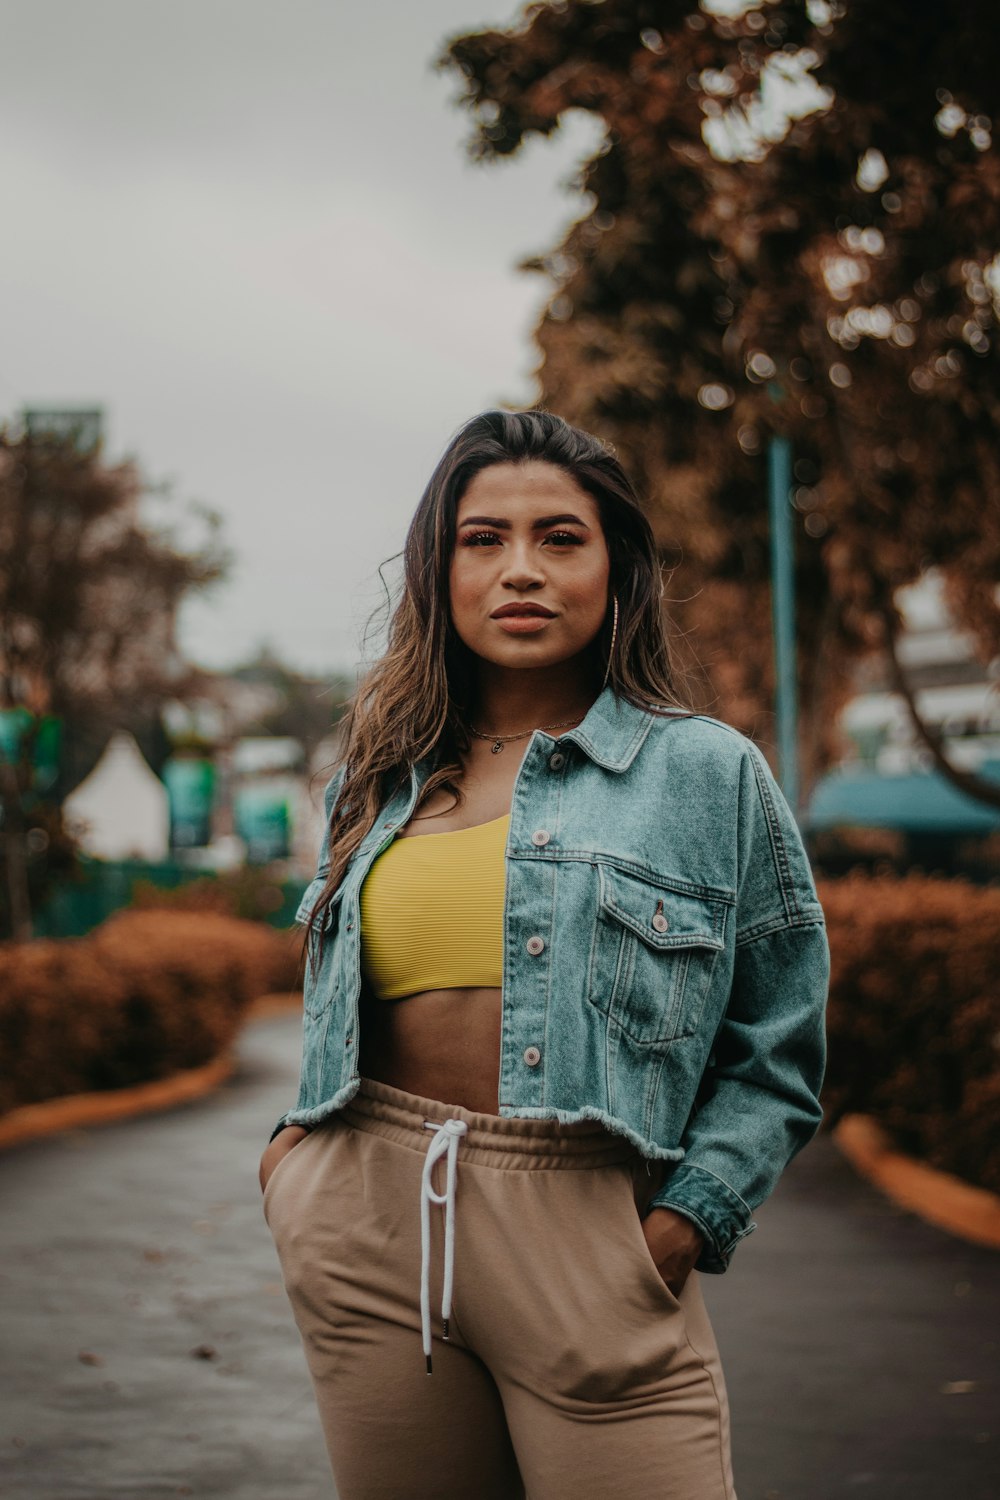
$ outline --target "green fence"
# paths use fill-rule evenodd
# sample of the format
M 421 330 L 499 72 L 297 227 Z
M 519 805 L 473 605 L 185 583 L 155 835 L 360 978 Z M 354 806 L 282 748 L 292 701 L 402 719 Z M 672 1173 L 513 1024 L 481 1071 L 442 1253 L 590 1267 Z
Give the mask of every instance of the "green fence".
M 117 910 L 130 904 L 136 881 L 144 881 L 166 890 L 197 880 L 212 879 L 211 874 L 172 862 L 150 863 L 139 861 L 103 861 L 84 857 L 80 860 L 77 879 L 57 885 L 46 902 L 34 915 L 33 929 L 36 937 L 73 937 L 85 935 Z M 245 877 L 266 885 L 273 899 L 254 911 L 254 915 L 276 927 L 290 926 L 306 882 L 267 877 L 266 869 L 254 867 L 252 875 L 237 871 L 229 879 Z

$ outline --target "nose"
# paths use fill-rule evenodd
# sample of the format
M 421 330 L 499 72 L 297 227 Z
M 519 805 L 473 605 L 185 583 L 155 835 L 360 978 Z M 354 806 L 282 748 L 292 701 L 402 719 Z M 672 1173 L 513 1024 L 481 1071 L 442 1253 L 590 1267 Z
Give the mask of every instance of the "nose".
M 501 582 L 503 586 L 518 591 L 541 588 L 545 582 L 545 573 L 539 562 L 537 552 L 528 539 L 512 539 L 505 551 L 505 556 Z

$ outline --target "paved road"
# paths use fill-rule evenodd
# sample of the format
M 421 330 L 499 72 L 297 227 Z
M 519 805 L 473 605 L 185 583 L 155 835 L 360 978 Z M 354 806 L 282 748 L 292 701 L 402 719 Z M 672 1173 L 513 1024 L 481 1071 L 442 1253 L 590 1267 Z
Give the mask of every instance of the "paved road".
M 275 1252 L 260 1210 L 255 1164 L 273 1122 L 293 1096 L 298 1056 L 298 1021 L 283 1019 L 254 1023 L 243 1038 L 240 1071 L 216 1097 L 128 1124 L 68 1132 L 0 1154 L 0 1492 L 5 1500 L 149 1500 L 182 1495 L 233 1500 L 332 1500 L 333 1491 L 297 1334 L 283 1291 Z M 734 1459 L 740 1500 L 996 1500 L 1000 1425 L 997 1342 L 1000 1325 L 1000 1256 L 964 1244 L 895 1209 L 857 1179 L 823 1136 L 791 1164 L 726 1276 L 702 1279 L 727 1372 L 734 1418 Z

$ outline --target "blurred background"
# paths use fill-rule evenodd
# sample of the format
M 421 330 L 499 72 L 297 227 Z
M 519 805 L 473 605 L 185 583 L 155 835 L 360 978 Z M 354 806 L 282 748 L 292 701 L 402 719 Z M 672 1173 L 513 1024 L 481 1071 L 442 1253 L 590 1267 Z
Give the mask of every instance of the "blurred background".
M 1000 53 L 992 7 L 875 0 L 550 0 L 520 8 L 455 0 L 283 0 L 0 0 L 0 163 L 5 226 L 0 299 L 0 1112 L 167 1078 L 220 1057 L 261 994 L 299 995 L 292 915 L 317 858 L 324 784 L 338 751 L 338 723 L 360 672 L 379 654 L 407 523 L 438 457 L 459 424 L 485 407 L 543 405 L 612 442 L 641 491 L 663 556 L 667 607 L 688 702 L 758 741 L 800 821 L 828 913 L 833 959 L 825 1129 L 863 1115 L 897 1148 L 974 1190 L 991 1224 L 1000 1206 L 997 958 L 1000 953 L 1000 156 L 995 135 Z
M 182 2 L 178 5 L 44 2 L 3 4 L 2 146 L 8 228 L 1 293 L 0 411 L 5 415 L 0 666 L 4 754 L 14 757 L 27 712 L 49 716 L 34 756 L 46 760 L 53 810 L 29 848 L 33 919 L 58 842 L 63 873 L 72 823 L 81 853 L 222 867 L 284 859 L 297 877 L 315 861 L 317 796 L 304 793 L 307 768 L 331 759 L 324 743 L 364 656 L 363 626 L 382 595 L 420 492 L 451 432 L 476 409 L 533 400 L 531 331 L 548 293 L 540 278 L 518 273 L 517 259 L 565 233 L 579 206 L 563 183 L 600 131 L 583 118 L 514 173 L 478 172 L 462 148 L 469 122 L 450 104 L 459 80 L 432 66 L 443 39 L 470 21 L 458 0 L 412 6 Z M 64 902 L 35 931 L 79 928 Z M 75 457 L 51 453 L 61 435 Z M 5 917 L 23 934 L 25 914 Z
M 398 553 L 421 487 L 455 427 L 483 406 L 544 404 L 613 440 L 639 482 L 662 545 L 671 613 L 693 703 L 750 733 L 773 755 L 820 861 L 838 872 L 859 858 L 994 879 L 1000 871 L 1000 715 L 996 578 L 1000 546 L 995 448 L 997 261 L 991 51 L 978 46 L 974 12 L 940 44 L 938 11 L 898 35 L 868 5 L 543 5 L 508 31 L 480 31 L 461 0 L 399 5 L 60 3 L 4 5 L 3 157 L 8 233 L 1 286 L 4 534 L 0 540 L 0 745 L 6 765 L 34 761 L 30 788 L 5 783 L 3 927 L 12 935 L 79 931 L 100 909 L 80 906 L 88 858 L 227 871 L 248 863 L 296 880 L 309 873 L 318 836 L 316 788 L 346 696 L 383 637 L 364 623 L 398 577 Z

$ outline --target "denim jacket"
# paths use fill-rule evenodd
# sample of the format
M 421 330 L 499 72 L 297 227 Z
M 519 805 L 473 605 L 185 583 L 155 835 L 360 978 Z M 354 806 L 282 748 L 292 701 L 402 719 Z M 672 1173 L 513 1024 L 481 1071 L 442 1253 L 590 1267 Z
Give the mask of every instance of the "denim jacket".
M 794 818 L 759 749 L 740 732 L 707 715 L 639 710 L 605 688 L 578 726 L 556 737 L 534 730 L 514 784 L 505 865 L 499 1116 L 599 1121 L 668 1166 L 651 1206 L 668 1206 L 693 1220 L 707 1240 L 695 1268 L 724 1273 L 737 1242 L 757 1227 L 752 1218 L 791 1158 L 813 1137 L 823 1117 L 818 1097 L 826 1063 L 825 1014 L 830 960 L 823 913 Z M 423 761 L 412 768 L 408 784 L 387 801 L 353 856 L 327 913 L 319 962 L 306 965 L 301 1076 L 297 1104 L 282 1116 L 271 1137 L 287 1124 L 317 1125 L 356 1094 L 361 978 L 359 891 L 372 862 L 408 821 L 430 767 Z M 316 875 L 302 898 L 296 920 L 306 922 L 330 870 L 326 839 Z M 341 777 L 339 770 L 326 787 L 327 831 Z

